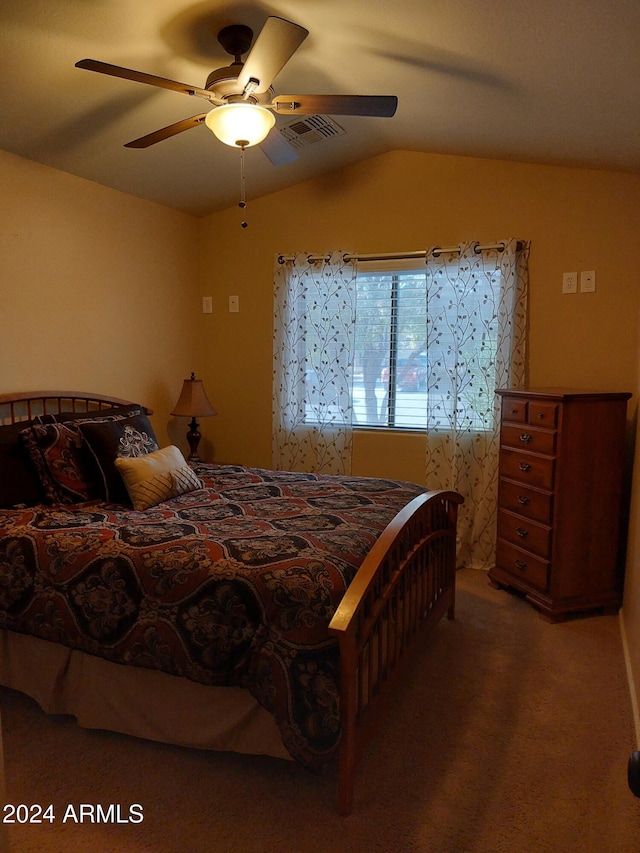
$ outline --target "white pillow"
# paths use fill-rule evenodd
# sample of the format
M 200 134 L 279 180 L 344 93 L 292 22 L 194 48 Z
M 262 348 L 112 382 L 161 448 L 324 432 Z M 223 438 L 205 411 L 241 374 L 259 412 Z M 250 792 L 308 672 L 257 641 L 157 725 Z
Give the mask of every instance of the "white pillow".
M 115 459 L 115 465 L 122 477 L 135 510 L 143 510 L 174 497 L 204 487 L 192 469 L 188 467 L 180 450 L 172 445 L 136 458 L 119 457 Z

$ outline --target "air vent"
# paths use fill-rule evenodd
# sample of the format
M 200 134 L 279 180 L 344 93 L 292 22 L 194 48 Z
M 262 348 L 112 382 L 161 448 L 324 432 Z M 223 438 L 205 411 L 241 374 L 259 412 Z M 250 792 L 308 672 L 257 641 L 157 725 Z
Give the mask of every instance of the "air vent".
M 329 137 L 345 134 L 345 130 L 327 115 L 310 115 L 293 121 L 278 130 L 292 147 L 298 149 L 323 140 Z

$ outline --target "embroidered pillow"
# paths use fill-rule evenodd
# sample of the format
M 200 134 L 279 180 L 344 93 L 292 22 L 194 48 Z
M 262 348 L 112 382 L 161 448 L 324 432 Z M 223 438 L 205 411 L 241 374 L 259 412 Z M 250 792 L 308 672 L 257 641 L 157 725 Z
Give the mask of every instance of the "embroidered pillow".
M 79 422 L 78 427 L 88 446 L 99 469 L 102 488 L 102 497 L 106 500 L 114 503 L 129 504 L 128 495 L 122 479 L 115 465 L 116 458 L 137 458 L 159 449 L 153 429 L 147 416 L 141 415 L 112 421 L 88 422 Z
M 60 423 L 49 423 L 45 424 L 35 424 L 21 431 L 20 437 L 37 472 L 47 501 L 54 504 L 68 504 L 86 501 L 100 497 L 95 479 L 92 475 L 92 462 L 86 446 L 78 430 L 74 426 Z
M 135 510 L 143 510 L 174 497 L 203 487 L 202 483 L 192 469 L 188 467 L 180 450 L 172 445 L 136 458 L 119 457 L 115 461 L 115 466 L 122 477 Z

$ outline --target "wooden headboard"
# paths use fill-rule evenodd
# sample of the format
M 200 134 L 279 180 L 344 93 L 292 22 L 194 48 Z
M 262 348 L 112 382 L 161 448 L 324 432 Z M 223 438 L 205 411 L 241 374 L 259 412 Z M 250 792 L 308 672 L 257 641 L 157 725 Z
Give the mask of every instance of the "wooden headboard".
M 55 415 L 64 412 L 92 412 L 106 410 L 115 406 L 137 405 L 124 399 L 99 394 L 70 391 L 34 391 L 28 392 L 0 393 L 0 424 L 11 424 L 26 420 L 31 420 L 41 415 L 51 414 Z M 147 409 L 148 414 L 152 414 L 151 410 Z

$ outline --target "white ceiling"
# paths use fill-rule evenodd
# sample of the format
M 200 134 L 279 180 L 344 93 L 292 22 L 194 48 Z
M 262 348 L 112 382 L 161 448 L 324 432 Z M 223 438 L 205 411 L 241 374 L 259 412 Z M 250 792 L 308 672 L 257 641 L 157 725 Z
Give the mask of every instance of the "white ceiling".
M 640 0 L 276 0 L 272 3 L 171 0 L 1 0 L 0 13 L 0 148 L 143 198 L 200 216 L 238 203 L 240 151 L 224 146 L 202 125 L 146 149 L 125 149 L 123 143 L 207 109 L 206 103 L 178 93 L 77 69 L 75 61 L 91 58 L 203 87 L 209 72 L 232 61 L 216 41 L 217 31 L 230 23 L 247 23 L 257 36 L 268 15 L 278 15 L 308 28 L 310 35 L 274 81 L 276 93 L 396 94 L 400 101 L 392 119 L 337 117 L 347 133 L 303 148 L 294 163 L 276 168 L 258 148 L 246 151 L 247 198 L 256 197 L 384 151 L 406 149 L 640 172 Z

